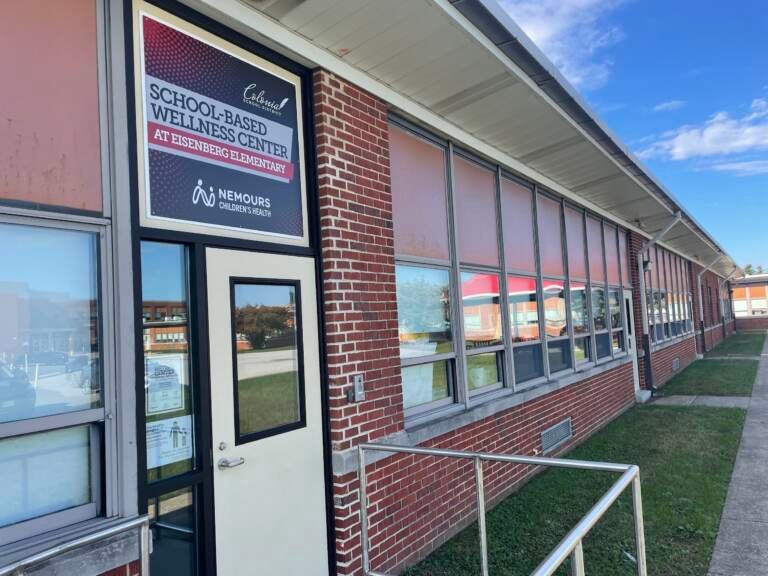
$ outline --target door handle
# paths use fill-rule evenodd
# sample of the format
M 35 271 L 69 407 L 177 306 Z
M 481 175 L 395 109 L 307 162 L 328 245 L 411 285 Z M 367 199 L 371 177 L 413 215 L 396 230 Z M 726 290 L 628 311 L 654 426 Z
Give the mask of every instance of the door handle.
M 245 463 L 245 459 L 241 457 L 237 458 L 230 459 L 222 458 L 217 462 L 217 466 L 220 470 L 224 470 L 234 468 L 242 465 Z

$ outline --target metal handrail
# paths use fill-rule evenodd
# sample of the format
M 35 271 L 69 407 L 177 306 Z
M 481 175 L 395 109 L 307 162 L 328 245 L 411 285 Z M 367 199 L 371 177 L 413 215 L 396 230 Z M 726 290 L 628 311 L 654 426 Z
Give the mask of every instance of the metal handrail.
M 537 567 L 530 576 L 551 576 L 570 556 L 572 576 L 585 576 L 582 541 L 630 484 L 632 485 L 634 521 L 638 576 L 647 576 L 646 556 L 639 467 L 631 465 L 553 458 L 413 447 L 378 444 L 359 444 L 358 449 L 358 467 L 362 552 L 363 567 L 365 576 L 391 576 L 385 573 L 370 570 L 370 544 L 368 534 L 368 512 L 367 481 L 365 467 L 365 451 L 376 451 L 466 459 L 474 461 L 479 537 L 481 557 L 481 576 L 488 576 L 488 559 L 484 481 L 482 463 L 486 461 L 620 473 L 620 477 L 592 508 Z
M 42 552 L 35 554 L 4 567 L 0 567 L 0 576 L 21 576 L 29 569 L 55 557 L 83 546 L 97 542 L 118 534 L 134 529 L 139 527 L 140 535 L 139 557 L 142 576 L 149 576 L 150 572 L 149 563 L 149 517 L 141 516 L 70 541 L 64 542 Z

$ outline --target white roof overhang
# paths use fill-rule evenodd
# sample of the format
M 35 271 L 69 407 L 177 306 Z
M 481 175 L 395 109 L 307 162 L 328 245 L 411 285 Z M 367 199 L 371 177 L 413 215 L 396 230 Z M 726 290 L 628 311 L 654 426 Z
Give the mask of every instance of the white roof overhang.
M 737 265 L 681 205 L 596 117 L 589 107 L 494 0 L 186 0 L 189 5 L 309 67 L 321 67 L 344 78 L 388 102 L 399 113 L 571 199 L 650 238 L 665 227 L 679 210 L 684 215 L 681 219 L 658 244 L 706 266 L 723 254 L 713 270 L 726 277 Z

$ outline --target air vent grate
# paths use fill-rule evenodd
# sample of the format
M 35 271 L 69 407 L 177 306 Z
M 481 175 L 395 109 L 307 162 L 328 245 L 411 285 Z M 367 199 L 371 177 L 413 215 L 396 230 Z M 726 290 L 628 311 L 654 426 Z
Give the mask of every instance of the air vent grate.
M 572 422 L 570 417 L 542 432 L 541 437 L 542 449 L 544 453 L 551 451 L 572 437 Z
M 680 361 L 679 357 L 677 357 L 672 360 L 672 371 L 675 372 L 679 370 L 680 368 Z

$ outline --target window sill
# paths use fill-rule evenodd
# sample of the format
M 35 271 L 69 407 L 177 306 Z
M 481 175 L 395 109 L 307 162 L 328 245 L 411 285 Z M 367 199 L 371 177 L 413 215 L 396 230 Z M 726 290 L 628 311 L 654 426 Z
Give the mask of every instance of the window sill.
M 29 574 L 77 574 L 81 576 L 99 575 L 136 560 L 139 556 L 139 539 L 137 530 L 117 534 L 102 541 L 92 543 L 68 552 L 29 569 Z M 125 518 L 114 517 L 93 519 L 0 547 L 0 566 L 4 566 L 24 559 L 53 547 L 121 523 Z M 108 554 L 103 553 L 106 547 L 110 548 Z
M 470 407 L 466 408 L 463 404 L 453 404 L 448 407 L 420 415 L 416 418 L 407 418 L 404 430 L 376 440 L 376 443 L 417 446 L 438 437 L 551 393 L 631 362 L 631 356 L 625 355 L 596 365 L 592 364 L 580 367 L 575 371 L 565 371 L 548 381 L 540 380 L 516 390 L 505 388 L 495 390 L 476 398 Z M 356 447 L 333 453 L 333 471 L 335 475 L 343 475 L 357 470 L 357 452 Z M 387 453 L 371 452 L 365 459 L 369 464 L 391 456 Z

